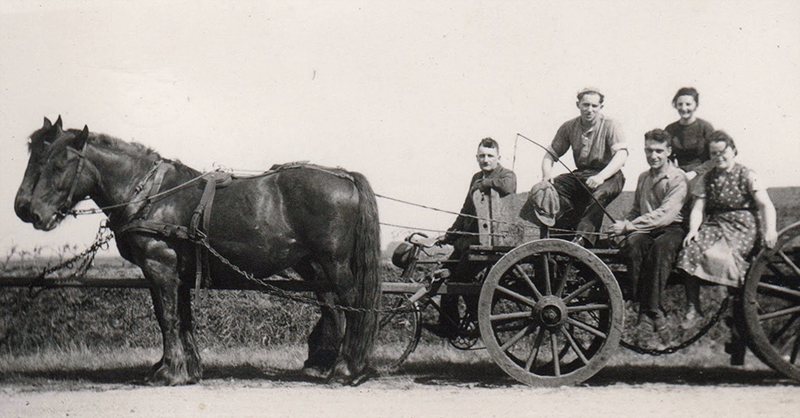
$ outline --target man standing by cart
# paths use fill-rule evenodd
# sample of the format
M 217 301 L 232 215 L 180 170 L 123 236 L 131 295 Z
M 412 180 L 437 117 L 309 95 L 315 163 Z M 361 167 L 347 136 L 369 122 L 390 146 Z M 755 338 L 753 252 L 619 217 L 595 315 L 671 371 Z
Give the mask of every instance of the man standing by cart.
M 672 152 L 670 134 L 660 129 L 656 129 L 645 133 L 645 153 L 650 169 L 639 175 L 633 206 L 625 220 L 614 223 L 610 228 L 615 235 L 626 235 L 625 243 L 622 248 L 622 253 L 625 257 L 631 285 L 631 296 L 639 302 L 640 322 L 645 315 L 652 320 L 655 332 L 661 332 L 666 326 L 665 316 L 661 306 L 661 297 L 674 266 L 676 257 L 686 232 L 682 210 L 688 194 L 688 179 L 683 171 L 669 163 L 668 159 Z
M 625 182 L 621 169 L 628 157 L 628 150 L 618 123 L 606 117 L 601 113 L 604 103 L 604 95 L 596 88 L 585 88 L 578 93 L 576 105 L 580 112 L 580 116 L 570 120 L 561 125 L 542 161 L 542 179 L 552 182 L 559 195 L 560 212 L 554 227 L 578 231 L 575 242 L 585 246 L 594 245 L 597 233 L 602 224 L 605 206 L 619 195 Z M 553 166 L 555 161 L 566 153 L 571 147 L 577 169 L 571 173 L 563 174 L 553 178 Z
M 497 191 L 501 197 L 516 192 L 516 176 L 513 171 L 504 167 L 500 164 L 499 145 L 494 139 L 488 137 L 481 140 L 478 145 L 476 157 L 480 170 L 472 176 L 467 194 L 459 215 L 456 220 L 444 236 L 437 238 L 436 245 L 450 244 L 454 249 L 448 260 L 462 260 L 470 246 L 478 243 L 478 221 L 476 217 L 476 210 L 473 200 L 473 193 L 477 190 L 486 193 L 493 189 Z M 441 301 L 441 313 L 439 319 L 439 330 L 430 330 L 444 337 L 451 336 L 457 324 L 453 323 L 459 318 L 458 311 L 458 297 L 451 295 L 443 295 Z M 477 309 L 477 301 L 476 297 L 464 298 L 467 305 Z M 450 272 L 456 281 L 460 277 L 469 275 L 468 272 L 454 271 Z M 460 263 L 461 267 L 467 263 Z

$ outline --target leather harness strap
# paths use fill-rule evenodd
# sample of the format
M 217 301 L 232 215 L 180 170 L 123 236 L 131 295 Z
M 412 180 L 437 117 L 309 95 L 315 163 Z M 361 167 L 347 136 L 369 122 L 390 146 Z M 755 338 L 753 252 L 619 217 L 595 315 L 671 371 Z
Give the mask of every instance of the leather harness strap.
M 116 229 L 116 234 L 120 236 L 130 232 L 137 232 L 156 235 L 168 238 L 193 241 L 196 247 L 195 259 L 196 271 L 195 289 L 198 290 L 205 285 L 207 287 L 211 286 L 208 264 L 208 258 L 202 242 L 206 240 L 211 214 L 211 209 L 217 187 L 223 187 L 230 183 L 231 175 L 227 173 L 213 172 L 203 176 L 206 183 L 199 203 L 193 212 L 189 227 L 176 225 L 145 219 L 135 219 Z M 164 176 L 167 170 L 168 166 L 164 164 L 159 164 L 153 176 L 153 181 L 147 195 L 146 204 L 140 211 L 146 216 L 146 209 L 151 202 L 150 197 L 158 193 L 163 183 Z M 145 183 L 149 180 L 149 175 L 144 178 Z M 137 189 L 144 188 L 143 183 Z M 204 280 L 204 275 L 209 278 Z

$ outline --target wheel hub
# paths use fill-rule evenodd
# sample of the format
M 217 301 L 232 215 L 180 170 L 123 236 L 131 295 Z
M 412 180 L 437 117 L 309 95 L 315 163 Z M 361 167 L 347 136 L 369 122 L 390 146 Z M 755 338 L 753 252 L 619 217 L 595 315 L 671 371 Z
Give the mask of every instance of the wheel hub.
M 550 328 L 555 328 L 560 326 L 567 320 L 567 309 L 561 298 L 554 296 L 546 296 L 537 302 L 533 309 L 532 315 L 536 319 L 544 326 Z

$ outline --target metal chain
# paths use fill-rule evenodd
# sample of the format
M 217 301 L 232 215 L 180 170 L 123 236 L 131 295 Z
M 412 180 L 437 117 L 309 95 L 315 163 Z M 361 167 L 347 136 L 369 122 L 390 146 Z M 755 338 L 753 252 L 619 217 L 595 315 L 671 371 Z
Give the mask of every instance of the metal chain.
M 80 253 L 55 265 L 44 268 L 38 277 L 39 280 L 44 279 L 47 275 L 64 268 L 73 269 L 77 260 L 82 260 L 79 268 L 71 275 L 67 279 L 73 279 L 79 276 L 83 276 L 91 265 L 97 252 L 101 250 L 107 250 L 109 241 L 114 238 L 114 234 L 108 227 L 106 221 L 100 223 L 95 239 L 94 243 Z
M 314 298 L 304 296 L 289 292 L 274 285 L 270 284 L 268 279 L 257 278 L 250 273 L 243 270 L 214 249 L 209 243 L 205 236 L 202 237 L 195 241 L 199 243 L 211 254 L 226 266 L 246 279 L 255 283 L 266 289 L 265 292 L 280 297 L 302 303 L 322 307 L 343 311 L 366 313 L 368 312 L 383 313 L 400 313 L 415 312 L 415 310 L 405 308 L 375 309 L 359 308 L 320 301 Z
M 719 308 L 708 323 L 707 323 L 693 336 L 679 344 L 662 349 L 653 349 L 642 347 L 624 340 L 620 340 L 620 345 L 625 348 L 635 352 L 639 354 L 643 354 L 653 356 L 658 356 L 672 354 L 685 348 L 691 345 L 707 334 L 710 329 L 719 322 L 723 313 L 727 310 L 731 297 L 727 296 L 722 302 Z

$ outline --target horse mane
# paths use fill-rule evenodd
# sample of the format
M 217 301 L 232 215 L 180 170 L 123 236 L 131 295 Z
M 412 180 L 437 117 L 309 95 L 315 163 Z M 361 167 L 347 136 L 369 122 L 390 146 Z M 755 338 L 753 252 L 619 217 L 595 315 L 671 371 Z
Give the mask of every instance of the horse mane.
M 89 138 L 94 144 L 120 152 L 132 157 L 142 157 L 151 158 L 164 161 L 171 164 L 180 172 L 184 172 L 191 175 L 195 175 L 199 172 L 180 162 L 180 160 L 163 158 L 158 152 L 140 143 L 132 141 L 126 141 L 106 134 L 98 133 L 90 133 Z M 80 133 L 79 130 L 70 129 L 71 132 Z

